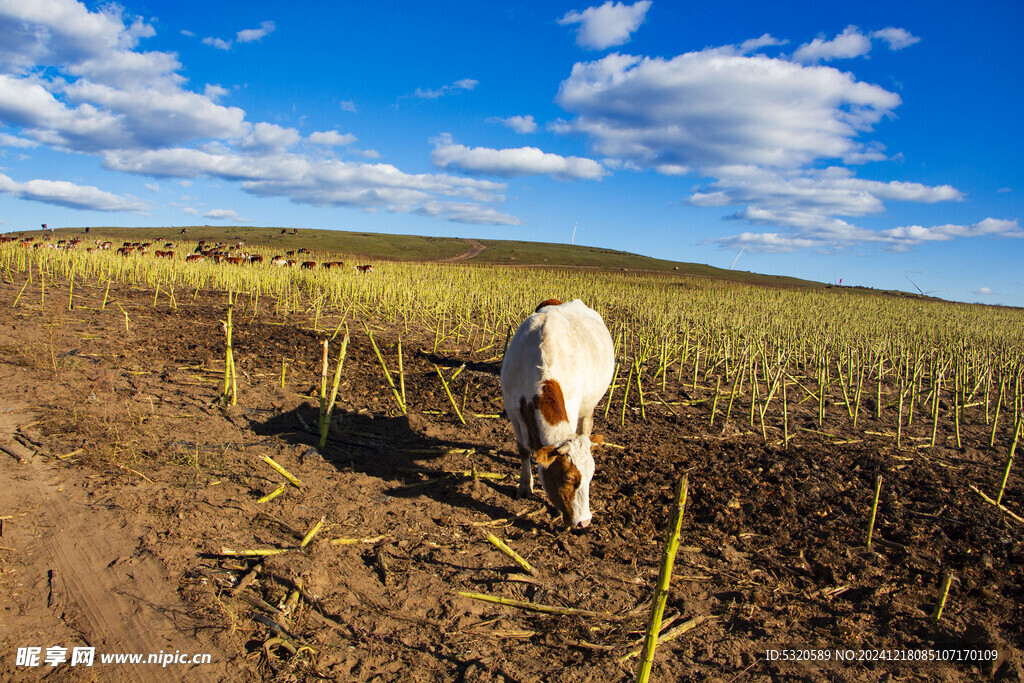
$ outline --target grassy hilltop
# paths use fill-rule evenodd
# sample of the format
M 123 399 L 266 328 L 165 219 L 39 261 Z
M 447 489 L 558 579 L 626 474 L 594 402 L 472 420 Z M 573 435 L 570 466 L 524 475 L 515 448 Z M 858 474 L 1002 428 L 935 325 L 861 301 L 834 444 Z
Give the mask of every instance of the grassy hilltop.
M 471 249 L 473 241 L 457 238 L 416 236 L 301 228 L 294 234 L 288 229 L 244 226 L 188 226 L 188 239 L 233 242 L 243 241 L 250 245 L 282 251 L 304 247 L 314 251 L 335 252 L 371 260 L 414 261 L 436 261 L 456 258 Z M 463 263 L 525 266 L 638 270 L 671 272 L 680 275 L 711 278 L 759 285 L 816 288 L 827 286 L 822 283 L 795 278 L 728 270 L 701 264 L 656 259 L 627 252 L 588 246 L 506 240 L 481 239 L 476 241 L 486 247 L 479 255 L 459 261 Z M 95 226 L 90 228 L 90 238 L 103 236 L 114 241 L 150 241 L 159 238 L 170 240 L 179 239 L 182 226 L 154 228 L 146 227 L 109 227 Z M 81 234 L 85 228 L 57 228 L 56 235 Z M 42 231 L 25 231 L 27 235 L 42 235 Z

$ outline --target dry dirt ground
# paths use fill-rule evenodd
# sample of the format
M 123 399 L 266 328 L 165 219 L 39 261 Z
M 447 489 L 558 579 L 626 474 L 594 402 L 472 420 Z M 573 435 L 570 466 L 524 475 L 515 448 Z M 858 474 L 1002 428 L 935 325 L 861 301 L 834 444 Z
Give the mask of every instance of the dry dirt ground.
M 234 311 L 239 404 L 223 410 L 217 402 L 224 367 L 224 294 L 176 292 L 177 310 L 152 292 L 116 284 L 103 311 L 104 289 L 77 282 L 70 311 L 67 282 L 47 282 L 45 303 L 35 282 L 12 309 L 24 280 L 0 283 L 0 621 L 0 680 L 631 681 L 637 659 L 621 660 L 638 646 L 656 579 L 673 484 L 688 471 L 689 495 L 667 614 L 677 624 L 703 617 L 695 627 L 659 648 L 652 679 L 662 681 L 1020 681 L 1024 640 L 1024 528 L 968 488 L 995 491 L 1010 444 L 1002 430 L 994 448 L 958 448 L 947 433 L 936 448 L 896 448 L 889 428 L 865 416 L 854 431 L 842 406 L 830 405 L 822 428 L 808 407 L 791 407 L 789 451 L 781 447 L 781 415 L 771 417 L 768 446 L 748 423 L 749 404 L 740 403 L 728 425 L 709 426 L 711 388 L 669 383 L 660 403 L 647 395 L 646 420 L 632 403 L 621 426 L 621 388 L 608 418 L 599 409 L 594 429 L 614 445 L 601 450 L 591 495 L 595 522 L 581 533 L 562 530 L 543 499 L 515 500 L 518 466 L 511 429 L 500 413 L 500 341 L 479 353 L 448 337 L 434 353 L 431 331 L 371 319 L 371 331 L 394 372 L 401 333 L 409 416 L 400 416 L 362 325 L 353 322 L 332 437 L 321 450 L 314 434 L 322 338 L 307 317 L 276 318 L 266 300 L 254 311 L 243 298 Z M 96 647 L 95 665 L 17 666 L 18 649 Z M 101 664 L 100 653 L 210 653 L 209 664 Z M 591 611 L 592 615 L 556 615 L 468 599 L 460 590 Z M 537 568 L 536 577 L 524 576 L 482 537 L 488 530 L 503 539 Z M 306 548 L 260 559 L 225 555 L 225 549 L 292 549 L 322 517 L 326 522 Z M 451 376 L 456 401 L 465 401 L 466 426 L 457 422 L 433 365 Z M 285 481 L 262 457 L 270 456 L 302 481 L 268 502 L 257 502 Z M 864 546 L 875 482 L 884 475 L 873 546 Z M 965 417 L 966 443 L 987 443 L 986 427 L 975 411 Z M 1013 474 L 1004 500 L 1014 510 L 1024 509 L 1021 477 Z M 945 573 L 955 575 L 940 621 L 931 620 Z M 907 437 L 921 444 L 932 426 L 918 416 Z M 783 661 L 785 649 L 796 649 L 831 661 Z M 905 661 L 935 650 L 963 661 Z M 837 651 L 848 651 L 861 661 L 836 662 Z M 472 468 L 504 479 L 466 477 Z

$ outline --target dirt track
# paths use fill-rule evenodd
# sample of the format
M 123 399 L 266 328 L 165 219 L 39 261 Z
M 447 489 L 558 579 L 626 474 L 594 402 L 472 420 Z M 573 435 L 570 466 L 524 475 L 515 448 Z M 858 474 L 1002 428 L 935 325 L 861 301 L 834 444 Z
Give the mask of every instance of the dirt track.
M 487 247 L 477 239 L 465 239 L 470 244 L 470 248 L 464 252 L 455 256 L 446 258 L 437 259 L 442 262 L 453 262 L 472 259 L 481 254 Z
M 792 414 L 790 451 L 750 430 L 744 406 L 727 426 L 708 427 L 710 389 L 670 384 L 645 409 L 596 416 L 594 429 L 614 445 L 601 453 L 592 491 L 595 522 L 585 533 L 568 533 L 555 524 L 544 500 L 516 501 L 517 460 L 508 421 L 487 417 L 501 412 L 497 356 L 451 345 L 433 354 L 431 332 L 403 329 L 409 416 L 399 416 L 366 336 L 356 324 L 344 369 L 337 429 L 322 452 L 307 427 L 315 425 L 321 339 L 308 320 L 274 318 L 269 310 L 236 310 L 235 354 L 240 372 L 238 407 L 216 406 L 223 368 L 223 296 L 202 294 L 173 311 L 150 292 L 124 287 L 110 291 L 131 317 L 129 329 L 116 306 L 98 311 L 103 291 L 76 284 L 74 310 L 67 311 L 67 289 L 49 281 L 47 302 L 9 307 L 23 284 L 0 282 L 0 417 L 0 443 L 27 461 L 0 452 L 1 595 L 11 595 L 0 621 L 0 678 L 35 681 L 44 669 L 14 666 L 18 646 L 95 646 L 98 652 L 209 652 L 213 664 L 168 666 L 171 678 L 398 681 L 630 681 L 636 662 L 620 663 L 639 638 L 655 578 L 672 485 L 682 471 L 690 472 L 690 497 L 668 613 L 678 623 L 697 616 L 709 619 L 658 651 L 655 680 L 1021 680 L 1024 590 L 1022 526 L 1001 516 L 967 487 L 995 488 L 1009 443 L 998 438 L 995 450 L 945 446 L 900 451 L 871 418 L 853 430 L 834 405 L 827 430 L 808 411 Z M 876 661 L 838 664 L 766 661 L 766 649 L 790 647 L 896 653 L 936 649 L 999 651 L 996 663 Z M 610 613 L 608 618 L 550 616 L 467 599 L 458 590 Z M 99 665 L 57 673 L 106 680 L 154 680 L 158 667 Z M 307 549 L 257 560 L 223 556 L 223 549 L 292 548 L 322 516 L 327 524 Z M 537 578 L 517 577 L 508 560 L 480 538 L 486 528 L 505 540 L 540 570 Z M 466 397 L 467 426 L 458 424 L 432 367 L 438 363 L 448 373 L 466 363 L 452 390 Z M 885 481 L 873 549 L 863 547 L 876 474 Z M 268 454 L 302 480 L 268 503 L 256 502 L 284 481 L 261 460 Z M 957 577 L 940 623 L 929 620 L 942 575 L 951 570 Z M 397 327 L 373 320 L 376 342 L 394 365 Z M 985 425 L 964 420 L 969 443 L 983 442 Z M 302 593 L 293 612 L 278 610 L 301 579 Z M 461 474 L 473 468 L 509 477 L 475 481 Z M 1005 498 L 1021 508 L 1020 477 L 1014 477 Z M 282 634 L 304 650 L 293 656 L 271 639 Z M 922 420 L 904 438 L 931 433 Z M 285 390 L 279 386 L 282 356 L 288 359 Z

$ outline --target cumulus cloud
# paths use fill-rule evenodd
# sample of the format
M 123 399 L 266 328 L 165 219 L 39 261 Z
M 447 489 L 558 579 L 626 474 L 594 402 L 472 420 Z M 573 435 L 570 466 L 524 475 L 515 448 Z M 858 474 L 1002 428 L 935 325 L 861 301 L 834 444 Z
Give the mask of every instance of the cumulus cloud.
M 357 108 L 355 103 L 351 100 L 345 100 L 340 103 L 340 108 L 344 111 L 353 113 L 357 113 Z
M 298 143 L 302 137 L 297 130 L 263 122 L 259 122 L 253 125 L 248 133 L 239 144 L 240 149 L 249 150 L 262 154 L 281 152 Z
M 647 12 L 652 4 L 650 0 L 641 0 L 632 5 L 609 0 L 602 5 L 588 8 L 582 11 L 570 11 L 557 20 L 560 25 L 578 25 L 576 32 L 576 45 L 588 49 L 601 50 L 626 43 L 643 22 Z
M 1016 221 L 987 218 L 982 221 L 968 226 L 962 225 L 948 224 L 927 228 L 916 225 L 900 227 L 879 232 L 882 238 L 898 244 L 913 245 L 931 241 L 950 241 L 957 238 L 983 237 L 1024 238 L 1024 232 Z
M 251 221 L 249 219 L 240 217 L 234 210 L 228 209 L 212 209 L 202 214 L 203 218 L 208 218 L 216 220 L 228 221 L 232 221 L 240 223 L 247 223 Z
M 856 139 L 899 105 L 900 97 L 878 86 L 857 81 L 853 76 L 829 67 L 799 65 L 786 60 L 738 54 L 732 47 L 683 54 L 669 59 L 612 54 L 594 62 L 577 63 L 559 89 L 556 102 L 576 117 L 553 125 L 556 132 L 585 134 L 598 154 L 630 160 L 644 166 L 704 166 L 728 164 L 751 164 L 772 167 L 799 167 L 820 159 L 840 158 L 865 151 L 865 145 Z
M 352 144 L 358 140 L 354 134 L 342 134 L 334 130 L 331 131 L 318 131 L 310 134 L 308 138 L 310 143 L 315 145 L 336 147 L 339 146 L 347 146 Z
M 141 39 L 155 35 L 154 28 L 138 17 L 126 17 L 122 8 L 113 3 L 102 4 L 95 12 L 75 0 L 50 0 L 46 2 L 20 2 L 16 0 L 3 0 L 0 4 L 0 33 L 4 38 L 0 45 L 0 68 L 11 73 L 22 73 L 32 70 L 39 63 L 78 63 L 101 57 L 113 51 L 119 52 L 133 49 Z
M 739 51 L 743 54 L 747 54 L 755 52 L 764 47 L 779 46 L 787 44 L 790 41 L 775 38 L 766 32 L 758 38 L 746 40 L 739 47 Z
M 5 133 L 0 133 L 0 146 L 6 147 L 23 148 L 33 148 L 39 145 L 36 141 L 31 140 Z
M 93 186 L 78 185 L 67 181 L 59 181 L 36 179 L 18 183 L 6 175 L 0 173 L 0 192 L 11 196 L 69 208 L 110 212 L 123 212 L 140 213 L 148 207 L 134 198 L 115 195 Z
M 474 203 L 427 201 L 414 212 L 420 215 L 434 217 L 465 224 L 482 225 L 522 225 L 523 221 L 517 217 L 500 212 L 493 208 Z
M 1016 228 L 984 221 L 972 226 L 869 230 L 855 224 L 858 217 L 883 214 L 888 202 L 932 203 L 964 200 L 963 193 L 951 185 L 927 185 L 910 181 L 882 181 L 857 178 L 849 166 L 887 159 L 885 147 L 867 137 L 882 120 L 892 116 L 901 101 L 898 95 L 833 67 L 750 53 L 762 47 L 783 42 L 766 34 L 752 41 L 664 58 L 642 57 L 614 53 L 596 61 L 577 63 L 561 85 L 556 100 L 572 117 L 548 124 L 553 133 L 585 135 L 591 150 L 604 157 L 603 167 L 648 169 L 669 176 L 693 175 L 703 180 L 682 201 L 697 207 L 734 207 L 728 222 L 775 228 L 764 232 L 749 231 L 715 240 L 720 246 L 777 253 L 802 249 L 832 250 L 872 243 L 882 249 L 904 250 L 928 240 L 988 235 L 1015 236 Z M 870 47 L 870 39 L 852 26 L 834 41 L 819 40 L 797 51 L 809 62 L 862 53 Z
M 476 80 L 467 78 L 456 81 L 451 84 L 443 86 L 437 89 L 417 88 L 412 97 L 423 99 L 436 99 L 451 93 L 461 91 L 472 91 L 480 82 Z
M 262 21 L 258 29 L 247 29 L 237 32 L 236 37 L 237 42 L 244 43 L 259 41 L 267 35 L 273 32 L 276 28 L 275 22 L 271 21 Z
M 480 147 L 468 147 L 453 142 L 449 135 L 443 135 L 434 140 L 434 147 L 431 157 L 432 163 L 439 168 L 455 167 L 469 172 L 512 177 L 524 175 L 549 175 L 562 179 L 586 179 L 599 180 L 608 173 L 601 164 L 595 160 L 573 156 L 567 157 L 545 152 L 535 147 L 496 149 Z
M 920 42 L 921 39 L 902 28 L 888 27 L 871 33 L 872 38 L 881 40 L 887 43 L 890 50 L 900 50 Z
M 934 186 L 898 181 L 884 182 L 859 179 L 848 169 L 840 167 L 783 172 L 751 166 L 708 168 L 718 179 L 692 193 L 684 202 L 693 206 L 718 206 L 749 205 L 748 211 L 737 216 L 755 223 L 804 227 L 831 225 L 834 216 L 861 216 L 883 212 L 886 201 L 930 203 L 963 200 L 963 193 L 948 185 Z
M 774 232 L 760 233 L 748 232 L 708 241 L 729 249 L 744 247 L 751 251 L 771 253 L 787 253 L 805 249 L 812 249 L 824 252 L 844 250 L 863 245 L 872 245 L 887 251 L 904 252 L 927 242 L 946 242 L 958 239 L 989 237 L 994 238 L 1024 239 L 1024 231 L 1016 221 L 988 218 L 971 225 L 947 224 L 928 228 L 916 225 L 899 227 L 885 230 L 867 230 L 837 219 L 829 225 L 822 225 L 816 222 L 801 226 L 791 223 L 790 227 L 796 228 L 786 233 Z M 753 219 L 756 223 L 756 216 L 744 215 L 736 218 Z M 765 223 L 776 222 L 772 218 Z
M 259 42 L 266 36 L 273 32 L 276 28 L 275 22 L 271 21 L 262 21 L 259 28 L 253 29 L 245 29 L 237 32 L 234 41 L 217 37 L 206 37 L 202 39 L 202 43 L 220 50 L 229 51 L 232 47 L 234 42 L 242 43 Z
M 428 202 L 444 197 L 487 204 L 504 200 L 505 184 L 444 174 L 408 174 L 389 164 L 347 162 L 331 159 L 313 161 L 301 155 L 285 153 L 251 156 L 224 149 L 208 151 L 183 148 L 139 151 L 121 151 L 108 154 L 103 163 L 107 169 L 159 177 L 208 177 L 241 182 L 242 190 L 258 196 L 281 196 L 296 202 L 318 206 L 344 206 L 365 209 L 383 209 L 396 212 L 417 212 Z M 490 215 L 481 207 L 478 216 Z
M 812 63 L 837 59 L 845 59 L 863 56 L 871 51 L 871 42 L 868 36 L 864 35 L 857 26 L 850 25 L 843 32 L 830 41 L 820 37 L 816 38 L 810 43 L 802 45 L 795 51 L 793 56 L 794 60 L 804 63 Z
M 532 115 L 520 116 L 518 115 L 505 118 L 495 117 L 488 118 L 487 121 L 493 123 L 498 123 L 506 126 L 521 134 L 526 134 L 535 132 L 538 127 Z
M 357 140 L 353 135 L 320 130 L 304 138 L 296 129 L 271 123 L 247 121 L 244 110 L 217 103 L 229 93 L 220 85 L 188 84 L 176 53 L 138 50 L 140 41 L 155 34 L 153 27 L 110 3 L 92 11 L 76 0 L 51 0 L 35 3 L 0 2 L 0 125 L 10 127 L 11 133 L 0 133 L 0 145 L 23 147 L 43 145 L 59 150 L 99 155 L 105 169 L 157 178 L 173 178 L 185 187 L 200 176 L 239 183 L 242 190 L 257 196 L 281 196 L 298 203 L 432 214 L 446 220 L 512 225 L 519 221 L 489 205 L 505 201 L 505 184 L 445 174 L 408 174 L 389 164 L 342 162 L 323 158 L 323 151 L 306 155 L 315 146 L 349 146 Z M 18 184 L 5 176 L 0 191 L 26 199 L 108 211 L 142 211 L 146 204 L 94 188 L 43 179 Z M 419 91 L 417 96 L 432 97 L 475 89 L 475 79 L 460 79 L 435 91 Z M 263 22 L 259 28 L 240 31 L 234 38 L 239 44 L 259 40 L 274 31 L 274 22 Z M 230 213 L 211 213 L 206 217 L 241 222 L 248 220 Z M 380 156 L 375 150 L 348 150 L 371 160 Z M 210 38 L 208 44 L 230 48 L 231 41 Z M 354 102 L 341 102 L 341 109 L 355 112 Z
M 997 293 L 988 287 L 981 287 L 977 289 L 970 289 L 969 292 L 977 295 L 988 296 L 994 295 Z
M 220 50 L 229 51 L 232 45 L 231 41 L 215 37 L 206 37 L 202 39 L 202 43 Z

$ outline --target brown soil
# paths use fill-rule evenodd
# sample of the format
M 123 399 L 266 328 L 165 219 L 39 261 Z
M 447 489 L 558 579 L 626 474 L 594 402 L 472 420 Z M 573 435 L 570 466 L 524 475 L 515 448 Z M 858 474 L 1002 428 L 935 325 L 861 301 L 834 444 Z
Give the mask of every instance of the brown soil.
M 828 406 L 824 427 L 808 407 L 791 405 L 789 451 L 781 445 L 781 413 L 773 409 L 765 446 L 759 425 L 751 430 L 747 402 L 735 407 L 731 424 L 709 423 L 711 390 L 670 381 L 659 404 L 647 391 L 646 420 L 633 404 L 620 427 L 621 388 L 607 418 L 599 411 L 594 429 L 615 446 L 602 449 L 592 489 L 593 525 L 578 534 L 561 529 L 544 499 L 515 499 L 519 463 L 507 419 L 490 417 L 502 411 L 498 373 L 501 339 L 479 354 L 450 338 L 433 354 L 433 332 L 377 319 L 370 326 L 393 371 L 401 332 L 409 415 L 400 417 L 362 325 L 352 324 L 334 431 L 322 451 L 314 434 L 322 338 L 308 319 L 280 318 L 240 301 L 234 313 L 239 405 L 222 410 L 217 401 L 223 375 L 225 296 L 178 292 L 177 311 L 150 291 L 115 285 L 110 292 L 130 318 L 111 303 L 100 311 L 104 290 L 77 283 L 70 312 L 67 284 L 47 282 L 45 305 L 32 283 L 16 310 L 10 307 L 24 281 L 0 285 L 0 495 L 0 627 L 0 679 L 163 680 L 526 681 L 631 681 L 637 660 L 619 661 L 636 646 L 649 610 L 674 483 L 688 471 L 689 497 L 666 617 L 709 619 L 658 649 L 652 680 L 733 681 L 1021 680 L 1024 675 L 1024 543 L 1021 526 L 970 490 L 995 491 L 1010 444 L 1005 429 L 989 450 L 983 410 L 968 411 L 961 428 L 966 448 L 942 432 L 939 447 L 896 449 L 890 425 L 864 416 L 854 431 L 842 405 Z M 88 646 L 105 653 L 211 653 L 211 665 L 15 666 L 18 647 Z M 606 613 L 609 617 L 546 614 L 468 599 L 459 590 Z M 920 650 L 999 652 L 996 662 L 892 661 Z M 223 556 L 223 549 L 292 548 L 321 517 L 327 524 L 304 550 L 260 559 Z M 481 538 L 488 530 L 505 540 L 539 570 L 535 578 L 518 575 L 511 561 Z M 464 402 L 468 425 L 458 423 L 433 368 L 436 363 L 449 375 L 465 362 L 451 389 Z M 269 455 L 302 481 L 268 503 L 256 502 L 284 481 L 262 457 Z M 831 662 L 769 661 L 768 649 L 829 652 Z M 864 547 L 875 477 L 884 474 L 874 544 Z M 930 619 L 945 573 L 956 576 L 940 621 Z M 1004 499 L 1013 510 L 1024 507 L 1020 476 L 1014 473 Z M 917 414 L 906 442 L 924 444 L 932 424 Z M 278 609 L 301 580 L 302 592 L 294 610 Z M 461 475 L 471 468 L 508 477 L 474 480 Z M 873 661 L 834 662 L 838 649 Z M 283 356 L 288 359 L 286 389 L 279 388 Z M 276 639 L 283 636 L 300 650 L 293 655 Z

